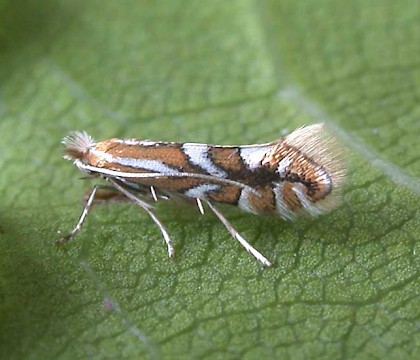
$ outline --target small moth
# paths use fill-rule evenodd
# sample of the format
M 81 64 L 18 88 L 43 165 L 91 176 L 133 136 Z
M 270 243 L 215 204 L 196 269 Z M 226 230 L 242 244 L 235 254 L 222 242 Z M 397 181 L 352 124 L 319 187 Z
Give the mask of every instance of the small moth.
M 64 159 L 71 160 L 78 169 L 87 174 L 105 179 L 112 188 L 132 201 L 146 211 L 158 227 L 166 243 L 170 258 L 175 254 L 169 234 L 152 210 L 150 200 L 167 199 L 178 197 L 195 200 L 200 212 L 204 214 L 203 202 L 217 216 L 233 237 L 239 241 L 243 247 L 265 266 L 271 266 L 271 262 L 245 240 L 216 207 L 217 203 L 234 205 L 245 211 L 259 215 L 265 214 L 278 216 L 286 220 L 291 220 L 297 216 L 306 214 L 317 216 L 335 207 L 338 202 L 340 189 L 344 179 L 344 165 L 342 153 L 331 136 L 325 130 L 322 123 L 298 128 L 287 136 L 269 143 L 240 146 L 227 146 L 192 143 L 167 142 L 135 139 L 113 139 L 97 142 L 85 132 L 75 132 L 64 138 L 62 142 L 65 147 Z M 56 242 L 62 243 L 68 241 L 81 229 L 98 190 L 106 186 L 95 185 L 87 200 L 79 220 L 71 232 Z

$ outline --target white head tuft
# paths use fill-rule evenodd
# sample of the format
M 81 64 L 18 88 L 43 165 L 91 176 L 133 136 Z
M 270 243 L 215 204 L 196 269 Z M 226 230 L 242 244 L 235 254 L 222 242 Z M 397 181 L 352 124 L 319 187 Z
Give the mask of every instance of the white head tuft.
M 77 131 L 71 133 L 62 140 L 62 144 L 65 146 L 64 153 L 64 158 L 68 160 L 72 160 L 81 159 L 85 156 L 89 149 L 95 145 L 95 140 L 89 135 L 84 131 Z

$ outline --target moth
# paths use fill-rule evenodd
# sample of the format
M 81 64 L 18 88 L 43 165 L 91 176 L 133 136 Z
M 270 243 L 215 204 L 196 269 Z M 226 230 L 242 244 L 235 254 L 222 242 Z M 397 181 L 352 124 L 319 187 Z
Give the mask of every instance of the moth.
M 85 132 L 74 132 L 63 139 L 65 159 L 71 160 L 78 169 L 92 176 L 102 178 L 115 190 L 142 208 L 148 214 L 158 227 L 166 243 L 169 257 L 174 257 L 174 248 L 167 230 L 152 210 L 151 201 L 169 200 L 175 197 L 181 197 L 195 200 L 199 210 L 203 215 L 205 205 L 215 214 L 232 236 L 251 254 L 265 266 L 271 266 L 271 262 L 263 255 L 246 241 L 218 209 L 216 204 L 227 204 L 236 206 L 245 211 L 257 215 L 274 215 L 286 220 L 291 220 L 298 216 L 305 215 L 317 216 L 334 208 L 338 203 L 345 174 L 343 156 L 333 137 L 326 131 L 322 123 L 301 127 L 284 137 L 269 143 L 237 146 L 227 146 L 192 143 L 167 142 L 136 139 L 119 139 L 115 138 L 98 142 Z M 71 232 L 56 242 L 62 243 L 67 242 L 81 229 L 99 189 L 105 186 L 99 184 L 94 186 L 87 200 L 78 222 Z

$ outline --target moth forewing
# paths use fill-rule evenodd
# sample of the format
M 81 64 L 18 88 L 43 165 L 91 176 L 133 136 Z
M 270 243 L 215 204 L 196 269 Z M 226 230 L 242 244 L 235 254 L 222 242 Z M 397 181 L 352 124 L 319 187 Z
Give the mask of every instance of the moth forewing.
M 180 143 L 133 139 L 113 139 L 97 142 L 85 132 L 76 132 L 63 139 L 66 159 L 72 160 L 81 171 L 100 176 L 110 183 L 114 188 L 146 211 L 159 228 L 167 244 L 169 256 L 173 256 L 174 250 L 168 233 L 160 221 L 152 211 L 147 199 L 154 201 L 179 196 L 196 200 L 200 212 L 204 213 L 203 201 L 215 214 L 235 239 L 239 241 L 243 247 L 265 266 L 271 266 L 270 262 L 241 236 L 214 205 L 218 203 L 234 205 L 245 211 L 259 215 L 263 214 L 276 215 L 288 220 L 300 215 L 307 214 L 315 216 L 332 209 L 337 203 L 338 195 L 345 176 L 342 153 L 332 137 L 326 132 L 322 123 L 303 127 L 272 143 L 240 146 L 227 146 L 190 143 Z M 85 206 L 79 221 L 71 233 L 61 239 L 62 242 L 71 239 L 81 228 L 97 192 L 95 187 Z

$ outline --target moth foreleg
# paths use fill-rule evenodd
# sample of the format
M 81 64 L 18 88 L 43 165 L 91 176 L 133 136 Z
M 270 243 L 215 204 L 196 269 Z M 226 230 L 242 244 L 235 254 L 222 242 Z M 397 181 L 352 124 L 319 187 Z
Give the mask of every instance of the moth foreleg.
M 73 238 L 80 230 L 88 214 L 90 209 L 98 190 L 104 188 L 109 188 L 109 187 L 102 185 L 95 185 L 92 190 L 89 196 L 88 197 L 78 222 L 71 232 L 57 240 L 56 239 L 56 243 L 60 244 L 65 243 Z
M 237 231 L 224 216 L 210 201 L 204 200 L 209 207 L 219 219 L 223 224 L 232 236 L 239 241 L 242 246 L 259 261 L 265 266 L 269 267 L 273 264 L 266 258 L 257 250 L 248 243 Z
M 172 242 L 166 229 L 160 221 L 156 216 L 151 210 L 151 205 L 141 199 L 129 191 L 111 178 L 107 177 L 105 179 L 109 182 L 119 191 L 148 213 L 159 229 L 165 241 L 167 246 L 168 254 L 170 258 L 174 256 L 174 250 Z

